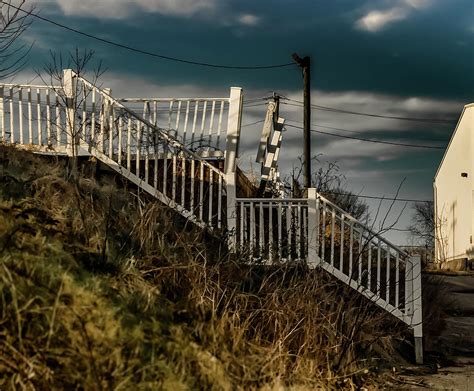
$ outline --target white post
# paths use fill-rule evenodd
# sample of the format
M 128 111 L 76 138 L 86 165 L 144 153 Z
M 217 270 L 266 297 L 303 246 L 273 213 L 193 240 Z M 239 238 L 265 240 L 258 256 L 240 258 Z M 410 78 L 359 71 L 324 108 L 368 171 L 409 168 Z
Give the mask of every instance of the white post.
M 413 307 L 413 258 L 407 258 L 405 266 L 405 291 L 404 298 L 405 310 L 404 308 L 406 319 L 406 323 L 412 325 Z
M 101 109 L 102 111 L 100 120 L 101 122 L 100 127 L 100 131 L 98 141 L 99 151 L 105 153 L 105 146 L 104 141 L 105 135 L 105 131 L 109 131 L 109 137 L 111 137 L 110 123 L 110 103 L 108 99 L 102 96 L 102 105 Z M 103 88 L 103 90 L 107 95 L 111 96 L 112 92 L 111 88 Z
M 65 69 L 63 72 L 63 83 L 64 93 L 66 101 L 66 125 L 67 144 L 66 149 L 68 156 L 77 156 L 77 143 L 75 131 L 75 94 L 76 90 L 75 85 L 75 80 L 73 71 L 70 69 Z
M 227 229 L 229 237 L 228 242 L 230 251 L 234 252 L 236 248 L 236 161 L 238 153 L 240 137 L 243 97 L 242 89 L 238 87 L 232 87 L 230 93 L 230 100 L 228 117 L 227 138 L 226 142 L 225 163 L 224 169 L 226 185 L 227 201 Z
M 235 173 L 236 169 L 236 161 L 238 154 L 241 127 L 241 123 L 243 99 L 242 89 L 238 87 L 231 87 L 228 120 L 226 143 L 225 162 L 224 173 L 226 174 Z
M 227 220 L 228 242 L 229 250 L 234 253 L 236 249 L 236 186 L 236 176 L 235 171 L 231 173 L 225 175 L 227 195 L 227 206 L 226 210 Z
M 315 188 L 308 188 L 307 191 L 308 215 L 308 226 L 307 249 L 307 263 L 310 268 L 315 268 L 319 263 L 318 249 L 319 229 L 319 201 L 317 198 L 317 192 Z
M 265 119 L 263 127 L 260 141 L 259 146 L 257 153 L 256 162 L 259 163 L 263 163 L 265 159 L 265 153 L 267 148 L 268 142 L 271 132 L 274 119 L 274 115 L 276 107 L 276 104 L 273 102 L 269 102 Z
M 5 124 L 5 120 L 4 113 L 5 115 L 4 108 L 4 88 L 2 85 L 0 88 L 0 117 L 1 137 L 1 142 L 6 143 L 6 135 Z M 1 11 L 1 4 L 0 6 L 0 13 Z
M 413 310 L 412 325 L 414 333 L 415 349 L 415 354 L 416 364 L 423 364 L 423 342 L 422 319 L 422 302 L 421 261 L 420 255 L 411 256 L 412 270 L 412 287 L 413 285 L 412 296 Z

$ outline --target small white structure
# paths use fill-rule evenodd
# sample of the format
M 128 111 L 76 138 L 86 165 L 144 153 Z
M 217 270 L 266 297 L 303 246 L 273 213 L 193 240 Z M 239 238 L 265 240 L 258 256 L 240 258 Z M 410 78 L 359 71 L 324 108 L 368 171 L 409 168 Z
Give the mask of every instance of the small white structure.
M 435 225 L 435 243 L 436 259 L 442 268 L 449 268 L 458 269 L 467 267 L 469 261 L 474 259 L 474 121 L 474 104 L 468 104 L 464 108 L 434 179 Z

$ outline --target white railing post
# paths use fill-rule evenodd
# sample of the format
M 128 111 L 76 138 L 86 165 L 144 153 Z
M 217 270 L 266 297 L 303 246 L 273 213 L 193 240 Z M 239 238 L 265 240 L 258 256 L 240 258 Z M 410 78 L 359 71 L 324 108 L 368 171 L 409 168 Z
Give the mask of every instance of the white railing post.
M 317 192 L 315 188 L 308 188 L 307 192 L 308 214 L 308 223 L 307 246 L 307 263 L 310 268 L 315 268 L 319 263 L 318 249 L 319 229 L 319 201 L 317 197 Z
M 406 318 L 406 323 L 410 325 L 412 324 L 413 308 L 413 262 L 411 258 L 407 258 L 405 266 L 405 279 L 404 310 Z
M 234 173 L 236 170 L 236 161 L 238 154 L 240 137 L 243 97 L 242 89 L 238 87 L 231 87 L 228 120 L 226 144 L 225 161 L 224 174 Z
M 110 102 L 106 97 L 102 96 L 102 101 L 100 117 L 100 131 L 97 144 L 99 147 L 99 151 L 105 153 L 105 131 L 110 131 L 109 127 L 110 117 L 109 113 L 110 109 Z M 111 88 L 103 88 L 103 92 L 109 96 L 111 96 L 112 92 Z M 139 147 L 139 144 L 136 145 Z
M 66 122 L 65 126 L 67 141 L 66 149 L 68 156 L 77 156 L 77 143 L 75 131 L 75 103 L 76 93 L 74 73 L 73 73 L 72 69 L 65 69 L 63 72 L 63 84 L 64 94 L 66 102 Z
M 240 137 L 243 97 L 242 89 L 238 87 L 232 87 L 230 93 L 230 100 L 228 118 L 227 136 L 226 145 L 224 173 L 225 173 L 227 201 L 227 220 L 228 242 L 230 251 L 234 252 L 236 248 L 236 172 L 236 161 L 238 154 Z
M 4 101 L 4 88 L 2 85 L 0 88 L 0 117 L 1 137 L 1 142 L 6 143 L 6 139 L 5 120 Z
M 227 222 L 228 242 L 229 250 L 234 253 L 236 249 L 236 234 L 237 236 L 236 227 L 236 176 L 235 172 L 225 174 L 227 205 L 226 210 Z
M 421 278 L 422 274 L 421 269 L 421 260 L 420 255 L 411 256 L 412 272 L 412 309 L 413 307 L 412 325 L 414 333 L 415 352 L 416 364 L 423 364 L 423 342 L 422 319 L 422 286 Z

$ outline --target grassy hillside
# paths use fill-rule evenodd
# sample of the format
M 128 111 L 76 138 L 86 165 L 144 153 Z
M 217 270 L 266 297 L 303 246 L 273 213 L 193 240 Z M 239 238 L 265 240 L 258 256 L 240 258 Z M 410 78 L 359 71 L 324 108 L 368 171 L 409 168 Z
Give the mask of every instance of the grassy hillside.
M 205 235 L 189 226 L 158 204 L 112 177 L 91 175 L 93 161 L 83 164 L 78 180 L 69 179 L 66 163 L 0 146 L 0 389 L 167 390 L 209 389 L 220 390 L 247 389 L 322 389 L 373 387 L 381 380 L 376 370 L 389 354 L 392 343 L 400 333 L 394 319 L 378 311 L 358 295 L 320 272 L 310 271 L 301 265 L 275 267 L 271 269 L 239 265 L 239 259 L 228 255 L 222 241 Z

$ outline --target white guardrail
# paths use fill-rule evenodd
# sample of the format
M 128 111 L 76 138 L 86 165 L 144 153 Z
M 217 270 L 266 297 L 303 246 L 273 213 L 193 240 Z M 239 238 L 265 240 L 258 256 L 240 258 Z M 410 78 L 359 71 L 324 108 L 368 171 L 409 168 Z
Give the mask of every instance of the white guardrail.
M 380 307 L 389 312 L 413 328 L 417 350 L 417 360 L 421 362 L 422 315 L 421 292 L 421 267 L 419 257 L 411 257 L 406 253 L 317 193 L 315 189 L 309 189 L 307 199 L 276 199 L 236 198 L 236 245 L 242 256 L 247 258 L 249 262 L 266 264 L 275 262 L 302 261 L 313 267 L 321 267 L 366 297 Z
M 218 160 L 208 161 L 209 156 L 224 157 L 222 152 L 214 152 L 226 141 L 226 165 L 232 170 L 240 133 L 240 118 L 242 107 L 242 89 L 233 87 L 228 98 L 201 98 L 140 100 L 144 105 L 144 112 L 136 112 L 113 97 L 105 90 L 98 87 L 69 70 L 65 70 L 60 86 L 48 86 L 0 84 L 0 142 L 14 144 L 44 153 L 65 154 L 70 156 L 93 155 L 112 168 L 198 225 L 222 229 L 226 224 L 226 177 Z M 158 125 L 162 119 L 160 103 L 166 104 L 166 127 Z M 182 141 L 190 140 L 189 147 Z M 122 101 L 133 103 L 129 98 Z

